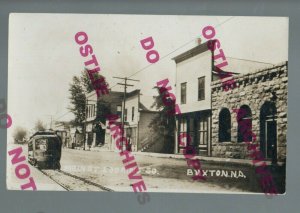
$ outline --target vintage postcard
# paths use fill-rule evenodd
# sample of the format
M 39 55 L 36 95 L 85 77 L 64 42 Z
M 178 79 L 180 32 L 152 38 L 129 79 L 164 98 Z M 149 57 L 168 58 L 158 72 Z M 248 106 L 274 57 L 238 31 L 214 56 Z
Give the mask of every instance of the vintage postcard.
M 286 177 L 288 50 L 288 17 L 193 16 L 80 14 L 10 14 L 9 21 L 8 112 L 12 121 L 7 138 L 7 188 L 13 190 L 119 191 L 144 192 L 138 195 L 138 202 L 143 203 L 150 201 L 150 192 L 207 193 L 257 193 L 272 196 L 285 193 Z

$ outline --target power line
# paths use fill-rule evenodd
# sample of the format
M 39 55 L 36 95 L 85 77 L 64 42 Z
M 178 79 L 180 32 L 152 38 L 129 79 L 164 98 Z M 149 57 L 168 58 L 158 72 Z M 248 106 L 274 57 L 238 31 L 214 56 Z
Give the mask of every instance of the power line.
M 193 39 L 180 46 L 174 50 L 162 57 L 160 59 L 158 62 L 162 61 L 164 59 L 168 56 L 180 49 L 187 45 L 195 40 L 196 39 Z M 158 64 L 156 63 L 152 64 L 150 64 L 146 66 L 129 76 L 127 77 L 129 78 L 141 72 L 151 66 L 155 64 Z M 214 27 L 217 28 L 232 19 L 236 17 L 233 16 L 229 18 L 219 24 Z M 109 88 L 111 89 L 116 86 L 118 85 L 118 83 L 116 84 Z
M 53 120 L 58 120 L 59 119 L 72 112 L 73 111 L 69 111 L 65 113 L 59 117 Z
M 185 43 L 169 53 L 160 58 L 161 59 L 157 62 L 159 62 L 163 60 L 170 55 L 180 49 L 187 45 L 195 40 L 196 39 L 193 39 Z M 143 71 L 154 64 L 150 64 L 146 66 L 132 74 L 133 75 L 128 76 L 128 78 L 127 79 L 137 74 Z M 233 16 L 229 18 L 219 24 L 214 27 L 217 28 L 232 19 L 236 17 Z M 72 112 L 73 111 L 69 111 L 65 113 L 59 117 L 53 120 L 57 120 Z M 120 83 L 116 83 L 116 84 L 109 88 L 111 89 L 116 86 L 119 85 L 120 85 Z M 125 78 L 114 77 L 117 78 L 124 80 L 120 82 L 123 82 L 125 81 Z M 127 86 L 129 86 L 128 83 Z

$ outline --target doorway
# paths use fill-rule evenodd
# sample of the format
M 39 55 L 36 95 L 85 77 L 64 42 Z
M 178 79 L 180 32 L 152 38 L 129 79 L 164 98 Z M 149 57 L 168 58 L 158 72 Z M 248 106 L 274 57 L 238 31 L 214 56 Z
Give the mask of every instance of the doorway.
M 272 164 L 277 162 L 277 125 L 276 108 L 274 103 L 270 102 L 266 102 L 262 107 L 261 109 L 260 118 L 260 149 L 265 159 L 272 160 Z

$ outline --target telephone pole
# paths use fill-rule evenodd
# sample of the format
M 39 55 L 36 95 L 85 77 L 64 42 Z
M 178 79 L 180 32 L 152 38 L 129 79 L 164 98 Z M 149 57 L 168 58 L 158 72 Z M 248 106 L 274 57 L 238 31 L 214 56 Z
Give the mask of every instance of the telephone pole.
M 129 86 L 133 86 L 135 85 L 127 84 L 127 81 L 134 81 L 139 82 L 139 80 L 127 78 L 128 77 L 123 78 L 119 77 L 112 77 L 114 78 L 124 80 L 124 83 L 116 83 L 119 85 L 125 86 L 124 87 L 123 104 L 122 117 L 121 122 L 122 120 L 122 138 L 121 143 L 122 141 L 121 145 L 122 143 L 121 151 L 123 151 L 123 146 L 124 130 L 125 130 L 124 127 L 125 119 L 124 121 L 125 107 L 126 98 L 127 88 Z

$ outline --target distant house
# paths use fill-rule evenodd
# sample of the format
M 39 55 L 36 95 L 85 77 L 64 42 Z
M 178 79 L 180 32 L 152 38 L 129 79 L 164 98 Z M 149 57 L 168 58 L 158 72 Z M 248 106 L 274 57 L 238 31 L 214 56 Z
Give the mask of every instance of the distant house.
M 90 93 L 89 93 L 86 98 L 86 105 L 85 110 L 86 108 L 85 117 L 85 123 L 83 132 L 85 133 L 85 148 L 93 146 L 96 144 L 96 136 L 94 130 L 94 125 L 95 127 L 94 121 L 96 118 L 97 101 L 97 97 L 94 91 Z
M 154 100 L 152 96 L 145 96 L 140 94 L 140 90 L 135 90 L 126 94 L 125 109 L 123 112 L 123 102 L 121 106 L 122 111 L 122 115 L 124 112 L 124 135 L 127 139 L 131 147 L 131 151 L 146 151 L 159 152 L 160 147 L 155 144 L 154 135 L 150 132 L 148 127 L 150 123 L 154 117 L 158 112 L 152 107 Z M 115 150 L 116 148 L 114 141 L 111 136 L 109 136 L 107 142 L 111 150 Z M 110 135 L 109 128 L 107 131 L 107 135 Z M 123 149 L 128 149 L 128 147 L 125 147 L 125 143 Z M 155 146 L 156 150 L 152 150 Z M 121 119 L 119 121 L 121 124 Z
M 71 127 L 70 129 L 70 133 L 71 141 L 74 147 L 79 147 L 83 146 L 83 141 L 84 139 L 82 129 L 79 127 Z
M 56 122 L 54 126 L 54 131 L 55 131 L 57 135 L 59 135 L 62 141 L 62 143 L 63 147 L 70 148 L 72 147 L 72 144 L 70 132 L 70 127 L 68 122 Z
M 100 96 L 99 99 L 94 91 L 87 95 L 86 108 L 86 120 L 85 125 L 86 141 L 86 145 L 89 147 L 105 146 L 105 136 L 106 138 L 105 129 L 106 129 L 105 124 L 105 119 L 101 122 L 99 117 L 105 118 L 102 111 L 101 113 L 100 104 L 105 105 L 109 112 L 107 113 L 115 113 L 121 115 L 122 102 L 123 92 L 118 92 L 110 91 L 109 95 Z M 102 113 L 102 115 L 99 114 Z

